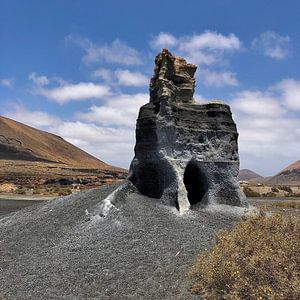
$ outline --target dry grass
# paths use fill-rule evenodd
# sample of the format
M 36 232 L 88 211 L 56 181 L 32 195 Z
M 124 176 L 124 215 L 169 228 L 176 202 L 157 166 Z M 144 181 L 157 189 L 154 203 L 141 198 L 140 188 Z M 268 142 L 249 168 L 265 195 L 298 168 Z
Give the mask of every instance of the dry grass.
M 274 206 L 276 207 L 290 209 L 300 209 L 300 201 L 280 201 L 279 203 L 279 201 L 272 204 L 273 208 Z
M 280 215 L 275 215 L 268 217 L 261 215 L 262 216 L 251 217 L 243 221 L 237 225 L 229 232 L 221 232 L 217 238 L 217 244 L 212 250 L 205 254 L 199 256 L 190 274 L 193 281 L 192 291 L 200 295 L 205 299 L 300 299 L 300 219 L 296 217 L 284 217 Z

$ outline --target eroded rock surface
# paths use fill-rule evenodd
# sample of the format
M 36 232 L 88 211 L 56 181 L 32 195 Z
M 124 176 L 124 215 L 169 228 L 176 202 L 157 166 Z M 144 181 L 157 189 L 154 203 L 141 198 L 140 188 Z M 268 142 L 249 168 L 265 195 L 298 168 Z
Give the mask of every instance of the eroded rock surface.
M 160 198 L 164 203 L 174 206 L 183 211 L 201 204 L 227 204 L 237 206 L 247 206 L 246 198 L 240 190 L 238 180 L 239 160 L 237 139 L 238 135 L 236 126 L 233 120 L 229 106 L 220 102 L 213 102 L 206 104 L 197 104 L 193 98 L 195 83 L 194 75 L 197 67 L 186 62 L 184 58 L 174 57 L 166 48 L 156 57 L 154 74 L 150 83 L 150 99 L 149 103 L 141 107 L 136 126 L 136 137 L 135 156 L 131 164 L 129 179 L 136 186 L 140 193 L 153 198 Z

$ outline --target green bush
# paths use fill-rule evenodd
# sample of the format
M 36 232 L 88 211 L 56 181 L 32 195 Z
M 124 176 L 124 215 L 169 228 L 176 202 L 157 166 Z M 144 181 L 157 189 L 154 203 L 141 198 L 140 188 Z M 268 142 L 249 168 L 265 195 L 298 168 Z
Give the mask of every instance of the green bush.
M 273 187 L 272 186 L 271 191 L 275 193 L 280 191 L 279 190 L 279 189 L 275 187 Z

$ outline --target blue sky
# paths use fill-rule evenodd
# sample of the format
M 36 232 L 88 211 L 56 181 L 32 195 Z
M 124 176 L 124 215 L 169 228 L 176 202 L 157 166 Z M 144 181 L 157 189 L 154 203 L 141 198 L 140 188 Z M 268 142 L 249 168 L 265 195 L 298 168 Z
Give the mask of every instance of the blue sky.
M 212 1 L 78 1 L 30 1 L 0 0 L 0 114 L 7 116 L 35 127 L 55 133 L 107 162 L 127 168 L 133 155 L 135 122 L 139 107 L 148 101 L 148 83 L 152 73 L 154 57 L 164 47 L 198 65 L 195 99 L 200 102 L 216 99 L 221 99 L 230 104 L 240 133 L 239 145 L 242 168 L 249 168 L 264 175 L 274 174 L 289 163 L 299 159 L 300 139 L 300 1 L 234 1 L 226 0 Z

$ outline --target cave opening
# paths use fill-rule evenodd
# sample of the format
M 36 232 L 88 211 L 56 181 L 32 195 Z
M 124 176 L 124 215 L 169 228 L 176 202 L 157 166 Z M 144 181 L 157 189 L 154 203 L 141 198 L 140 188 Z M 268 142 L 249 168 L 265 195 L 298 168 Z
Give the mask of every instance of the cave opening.
M 184 174 L 184 182 L 189 202 L 192 205 L 202 202 L 203 198 L 207 192 L 208 188 L 207 178 L 205 174 L 200 168 L 196 162 L 192 161 L 191 160 L 186 167 Z

